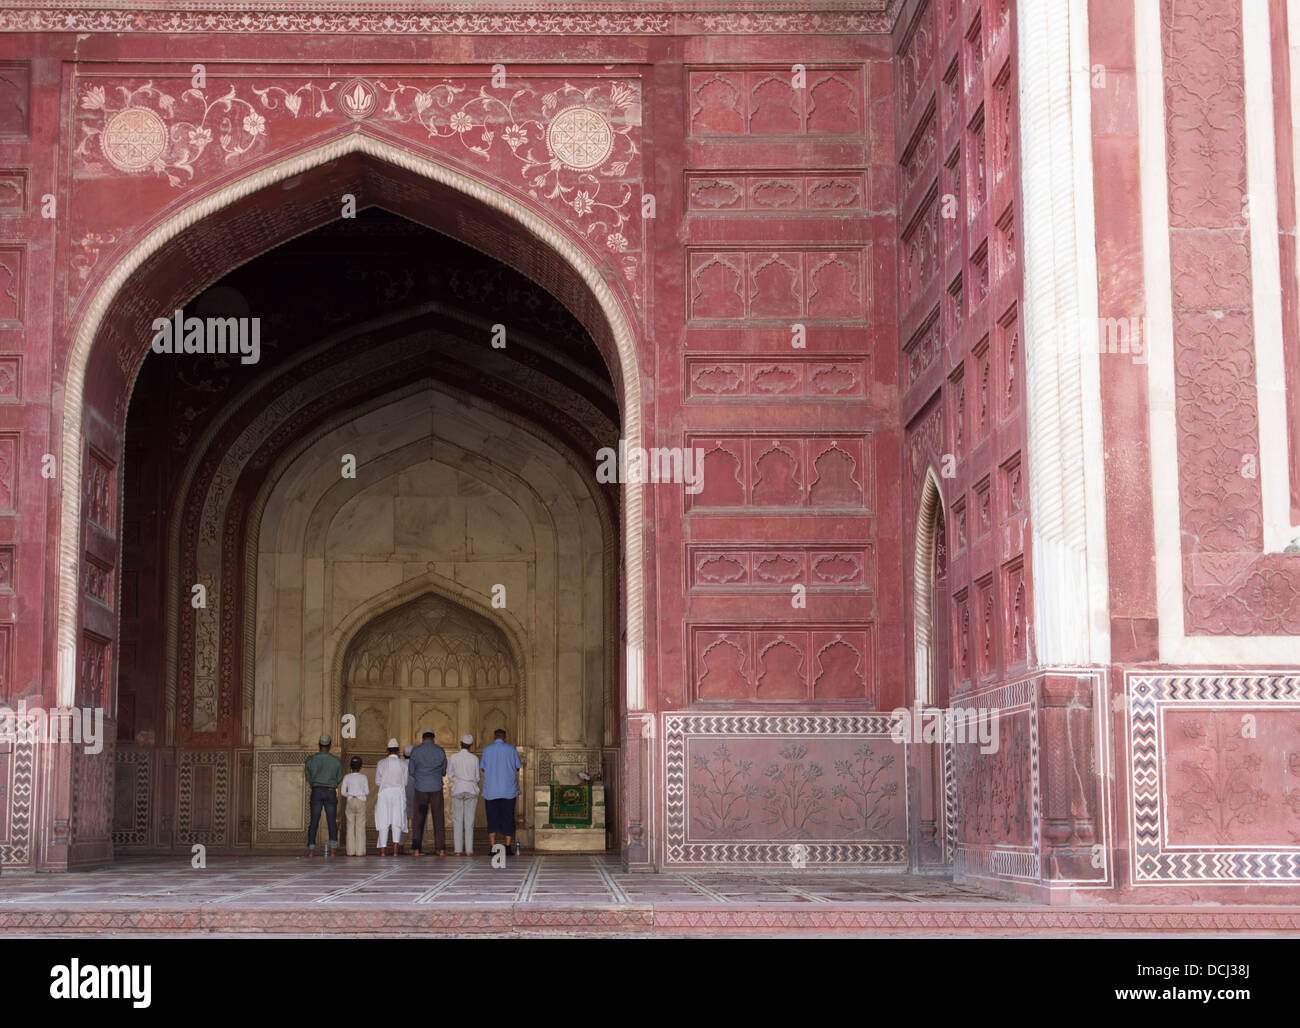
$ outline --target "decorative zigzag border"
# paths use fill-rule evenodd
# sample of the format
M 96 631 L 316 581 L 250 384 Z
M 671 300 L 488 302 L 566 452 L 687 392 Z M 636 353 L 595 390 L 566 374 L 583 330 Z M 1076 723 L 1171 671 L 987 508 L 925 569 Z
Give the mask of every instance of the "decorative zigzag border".
M 944 786 L 943 790 L 944 806 L 943 820 L 944 828 L 944 864 L 952 865 L 957 845 L 957 793 L 954 760 L 954 743 L 945 743 L 943 750 L 943 764 Z
M 1036 688 L 1030 706 L 1030 738 L 1029 757 L 1030 761 L 1032 854 L 1031 865 L 1035 876 L 1041 876 L 1041 860 L 1042 806 L 1041 797 L 1039 708 Z
M 1041 877 L 1041 861 L 1039 853 L 1018 850 L 963 846 L 963 858 L 966 872 L 1006 878 L 1037 880 Z
M 36 781 L 35 741 L 30 737 L 32 732 L 19 727 L 14 733 L 16 737 L 9 755 L 9 780 L 7 784 L 9 800 L 9 838 L 0 842 L 0 866 L 13 867 L 29 866 L 32 862 L 32 821 Z M 29 715 L 34 725 L 34 715 Z
M 1208 882 L 1228 884 L 1292 884 L 1300 882 L 1300 848 L 1278 847 L 1272 850 L 1183 850 L 1165 853 L 1161 842 L 1163 821 L 1161 772 L 1163 759 L 1158 719 L 1162 708 L 1184 704 L 1300 705 L 1300 675 L 1216 675 L 1211 671 L 1201 675 L 1176 675 L 1126 674 L 1125 685 L 1128 707 L 1132 803 L 1131 863 L 1134 884 L 1180 884 L 1188 882 Z
M 153 767 L 153 754 L 151 748 L 123 745 L 118 747 L 115 755 L 117 776 L 130 775 L 132 779 L 131 800 L 132 819 L 130 828 L 114 828 L 112 832 L 112 842 L 115 849 L 136 846 L 146 846 L 149 841 L 149 833 Z
M 227 751 L 185 751 L 180 754 L 178 764 L 176 839 L 182 844 L 228 845 L 228 833 L 228 816 L 230 801 L 230 757 Z M 211 829 L 201 830 L 193 828 L 194 768 L 200 765 L 210 765 L 214 768 L 213 797 L 213 821 Z

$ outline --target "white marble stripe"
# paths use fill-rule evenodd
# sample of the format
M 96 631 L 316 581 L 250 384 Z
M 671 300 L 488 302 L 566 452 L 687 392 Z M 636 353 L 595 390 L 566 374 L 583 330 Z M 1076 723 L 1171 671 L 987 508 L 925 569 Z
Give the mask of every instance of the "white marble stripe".
M 540 872 L 543 858 L 539 857 L 533 857 L 523 879 L 514 895 L 514 902 L 525 903 L 532 901 L 535 893 Z
M 1076 243 L 1075 267 L 1080 319 L 1077 341 L 1079 349 L 1079 427 L 1082 451 L 1081 478 L 1083 524 L 1081 528 L 1085 549 L 1089 619 L 1087 656 L 1091 664 L 1107 665 L 1111 658 L 1109 587 L 1102 408 L 1098 340 L 1099 297 L 1094 190 L 1095 171 L 1092 150 L 1092 62 L 1089 39 L 1090 27 L 1087 2 L 1071 3 L 1071 61 Z
M 414 901 L 417 905 L 429 903 L 448 889 L 461 878 L 467 874 L 473 867 L 472 863 L 467 862 L 449 874 L 433 886 L 419 895 Z
M 631 903 L 629 896 L 618 884 L 605 865 L 605 856 L 591 855 L 590 860 L 592 865 L 596 870 L 614 902 L 619 903 Z
M 326 903 L 337 898 L 356 892 L 367 886 L 392 875 L 398 870 L 397 866 L 364 877 L 348 885 L 342 886 L 314 899 L 313 903 Z
M 1106 663 L 1109 659 L 1109 621 L 1097 331 L 1097 303 L 1086 1 L 1071 0 L 1064 19 L 1053 5 L 1025 2 L 1018 4 L 1018 46 L 1024 300 L 1022 313 L 1028 430 L 1027 470 L 1031 513 L 1036 659 L 1038 665 Z
M 718 903 L 729 903 L 728 899 L 722 894 L 715 891 L 697 881 L 693 876 L 682 874 L 677 877 L 700 894 Z

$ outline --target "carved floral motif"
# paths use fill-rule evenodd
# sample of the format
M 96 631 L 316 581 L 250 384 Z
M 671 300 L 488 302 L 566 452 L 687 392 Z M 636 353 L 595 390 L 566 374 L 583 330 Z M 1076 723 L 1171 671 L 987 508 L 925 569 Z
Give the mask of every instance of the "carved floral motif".
M 695 754 L 692 760 L 695 780 L 691 783 L 691 793 L 697 800 L 694 810 L 696 824 L 712 836 L 748 829 L 752 824 L 751 801 L 760 794 L 760 786 L 747 780 L 754 765 L 753 760 L 735 759 L 725 742 L 719 744 L 711 755 Z
M 762 789 L 763 824 L 779 826 L 778 836 L 802 836 L 813 826 L 825 823 L 827 790 L 817 782 L 825 775 L 823 765 L 816 761 L 807 761 L 808 746 L 792 741 L 781 748 L 778 758 L 770 761 L 762 772 L 771 784 Z
M 1245 70 L 1240 6 L 1221 0 L 1163 1 L 1161 5 L 1169 194 L 1170 258 L 1173 299 L 1175 407 L 1178 430 L 1179 494 L 1184 555 L 1184 598 L 1187 632 L 1221 635 L 1300 634 L 1296 594 L 1300 581 L 1294 557 L 1263 553 L 1262 498 L 1258 468 L 1259 425 L 1248 228 L 1241 215 L 1246 199 Z
M 832 801 L 843 822 L 855 825 L 858 833 L 864 834 L 881 832 L 892 819 L 892 801 L 898 794 L 898 782 L 882 778 L 895 762 L 895 754 L 888 751 L 878 756 L 871 745 L 864 743 L 856 748 L 851 759 L 835 760 L 835 775 L 843 781 L 831 787 Z
M 1261 788 L 1261 758 L 1242 737 L 1240 719 L 1224 719 L 1211 713 L 1206 724 L 1198 720 L 1186 720 L 1182 726 L 1185 736 L 1197 742 L 1196 755 L 1180 762 L 1176 775 L 1177 790 L 1170 793 L 1173 833 L 1184 836 L 1198 828 L 1206 827 L 1218 844 L 1233 843 L 1235 826 L 1254 824 L 1268 798 Z
M 789 865 L 789 841 L 804 841 L 815 849 L 817 862 L 877 862 L 895 859 L 877 848 L 883 841 L 899 839 L 905 825 L 902 764 L 888 735 L 888 718 L 882 715 L 770 714 L 750 712 L 670 715 L 665 725 L 669 860 L 719 860 Z
M 235 84 L 170 92 L 148 81 L 134 87 L 91 85 L 82 90 L 79 107 L 92 116 L 82 124 L 82 138 L 76 150 L 86 172 L 102 172 L 97 155 L 120 171 L 162 174 L 175 188 L 189 184 L 200 170 L 218 170 L 267 145 L 275 124 L 267 116 L 324 119 L 341 114 L 352 119 L 368 118 L 420 127 L 430 141 L 454 143 L 461 157 L 513 169 L 521 189 L 533 198 L 562 204 L 587 235 L 615 254 L 635 248 L 630 221 L 634 189 L 624 179 L 640 151 L 634 136 L 641 124 L 640 84 L 617 81 L 581 86 L 567 82 L 546 93 L 525 83 L 507 91 L 450 80 L 416 82 L 354 79 L 304 83 L 291 90 L 278 85 Z
M 350 643 L 344 662 L 344 680 L 351 687 L 404 685 L 413 689 L 430 686 L 447 688 L 500 687 L 512 685 L 516 674 L 509 646 L 500 630 L 484 617 L 439 596 L 427 595 L 382 615 L 367 625 Z
M 1028 716 L 1003 717 L 997 734 L 1001 743 L 994 752 L 983 754 L 977 745 L 959 745 L 954 747 L 955 773 L 957 780 L 960 839 L 968 845 L 1028 845 L 1031 841 L 1031 778 Z
M 266 120 L 250 100 L 238 97 L 236 86 L 210 99 L 207 90 L 188 88 L 175 95 L 159 89 L 150 81 L 135 87 L 115 86 L 111 97 L 105 86 L 92 85 L 81 92 L 80 109 L 100 114 L 99 120 L 81 124 L 82 137 L 75 152 L 92 170 L 96 163 L 92 143 L 111 165 L 121 171 L 138 172 L 147 170 L 164 176 L 178 188 L 194 178 L 195 164 L 215 141 L 223 163 L 249 152 L 266 132 Z

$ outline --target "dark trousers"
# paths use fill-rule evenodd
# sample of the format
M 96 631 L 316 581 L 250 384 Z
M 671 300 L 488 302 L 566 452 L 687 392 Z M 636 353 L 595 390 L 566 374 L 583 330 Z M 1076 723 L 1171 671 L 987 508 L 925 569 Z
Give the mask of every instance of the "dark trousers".
M 321 812 L 323 808 L 326 816 L 328 831 L 328 848 L 338 848 L 337 811 L 337 792 L 334 788 L 322 786 L 312 786 L 310 798 L 310 820 L 308 832 L 308 848 L 315 847 Z
M 426 815 L 431 812 L 433 817 L 434 841 L 434 850 L 440 852 L 445 850 L 445 822 L 442 790 L 426 792 L 415 790 L 414 795 L 414 810 L 412 818 L 412 847 L 414 851 L 422 851 L 422 846 Z
M 516 821 L 515 817 L 516 797 L 499 799 L 486 799 L 485 804 L 488 829 L 489 833 L 500 834 L 513 838 L 516 831 Z

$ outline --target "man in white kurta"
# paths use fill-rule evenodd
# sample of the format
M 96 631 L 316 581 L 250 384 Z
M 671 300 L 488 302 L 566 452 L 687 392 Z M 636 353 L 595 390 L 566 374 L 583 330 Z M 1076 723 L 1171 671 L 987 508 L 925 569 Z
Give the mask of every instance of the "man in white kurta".
M 390 739 L 388 745 L 388 755 L 376 764 L 375 781 L 378 792 L 375 815 L 380 855 L 387 855 L 388 837 L 392 832 L 394 856 L 398 854 L 400 834 L 406 821 L 406 796 L 407 772 L 405 764 L 398 754 L 398 744 L 396 739 Z

